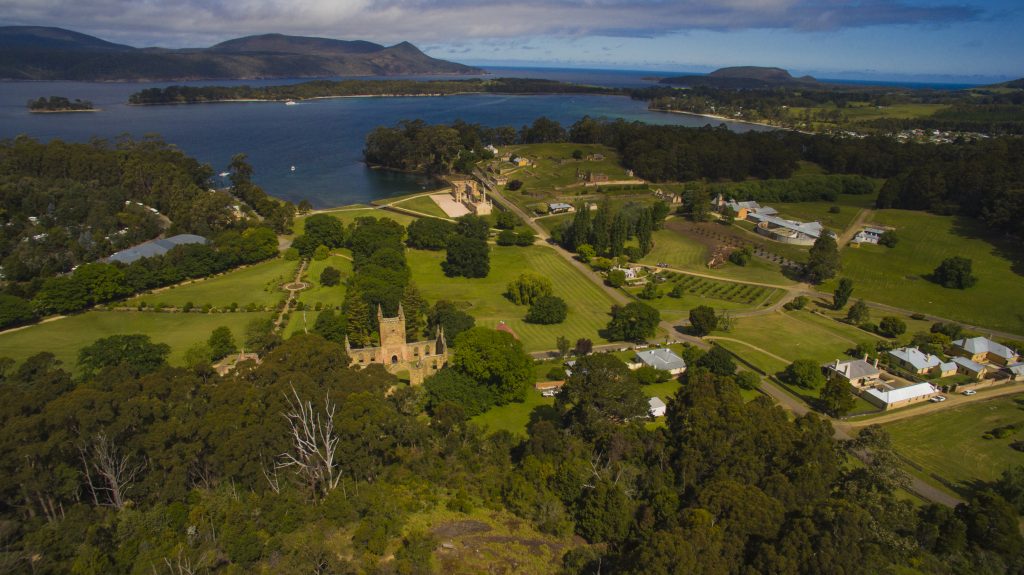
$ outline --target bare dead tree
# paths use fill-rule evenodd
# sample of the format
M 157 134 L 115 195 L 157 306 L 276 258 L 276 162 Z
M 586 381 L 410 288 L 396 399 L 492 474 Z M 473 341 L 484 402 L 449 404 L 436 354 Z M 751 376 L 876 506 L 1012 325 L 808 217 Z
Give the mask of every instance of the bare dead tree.
M 210 553 L 205 551 L 195 560 L 184 554 L 184 550 L 179 548 L 178 552 L 176 557 L 163 557 L 164 565 L 158 570 L 156 565 L 152 565 L 152 571 L 154 575 L 159 575 L 166 573 L 169 575 L 196 575 L 200 573 L 208 573 L 210 568 L 211 560 Z
M 308 485 L 314 497 L 323 496 L 335 489 L 341 483 L 343 475 L 337 460 L 337 449 L 340 439 L 334 429 L 333 418 L 337 407 L 325 396 L 323 411 L 315 410 L 311 401 L 302 401 L 293 386 L 292 397 L 287 398 L 290 410 L 283 415 L 289 423 L 292 440 L 292 449 L 279 455 L 275 464 L 276 469 L 290 468 Z
M 118 509 L 124 508 L 126 494 L 134 484 L 144 467 L 144 463 L 135 464 L 130 455 L 126 453 L 102 432 L 94 435 L 90 443 L 79 447 L 80 453 L 88 486 L 95 504 L 106 504 Z

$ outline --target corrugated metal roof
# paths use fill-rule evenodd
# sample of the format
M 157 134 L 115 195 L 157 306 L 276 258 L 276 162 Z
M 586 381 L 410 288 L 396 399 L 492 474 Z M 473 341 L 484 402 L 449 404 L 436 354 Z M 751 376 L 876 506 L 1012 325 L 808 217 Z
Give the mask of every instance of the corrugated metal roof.
M 206 238 L 192 234 L 180 234 L 168 238 L 152 240 L 117 252 L 105 259 L 109 262 L 118 262 L 129 264 L 140 259 L 165 254 L 173 248 L 180 245 L 197 244 L 207 244 Z
M 891 404 L 916 398 L 923 397 L 936 393 L 937 389 L 929 383 L 921 383 L 902 388 L 880 391 L 873 388 L 866 390 L 867 393 L 875 397 L 888 404 Z
M 672 371 L 678 369 L 685 369 L 687 366 L 683 359 L 667 348 L 660 348 L 658 349 L 648 350 L 637 352 L 636 356 L 643 363 L 656 369 L 667 371 Z

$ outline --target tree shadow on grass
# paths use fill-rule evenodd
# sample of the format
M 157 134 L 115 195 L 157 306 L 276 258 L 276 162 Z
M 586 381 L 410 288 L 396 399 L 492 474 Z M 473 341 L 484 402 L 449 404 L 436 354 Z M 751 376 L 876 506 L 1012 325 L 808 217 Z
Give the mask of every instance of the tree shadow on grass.
M 1010 261 L 1012 271 L 1019 275 L 1024 275 L 1024 249 L 1019 241 L 1007 236 L 999 236 L 995 234 L 979 220 L 962 216 L 958 216 L 953 219 L 952 232 L 958 236 L 970 239 L 978 239 L 989 243 L 993 248 L 991 253 L 996 256 Z

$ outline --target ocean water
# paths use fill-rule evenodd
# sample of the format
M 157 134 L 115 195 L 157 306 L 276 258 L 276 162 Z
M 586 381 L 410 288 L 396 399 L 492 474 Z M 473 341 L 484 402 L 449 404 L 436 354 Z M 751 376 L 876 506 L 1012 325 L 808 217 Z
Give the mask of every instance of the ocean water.
M 246 153 L 255 170 L 254 180 L 272 195 L 297 202 L 305 198 L 318 208 L 363 202 L 422 190 L 430 183 L 413 175 L 371 170 L 362 163 L 362 149 L 366 135 L 377 126 L 392 125 L 403 119 L 422 119 L 431 123 L 459 120 L 493 126 L 523 126 L 544 115 L 568 126 L 584 115 L 696 127 L 722 122 L 701 117 L 647 111 L 646 103 L 619 96 L 573 95 L 511 96 L 496 95 L 466 95 L 439 97 L 396 97 L 346 98 L 306 101 L 289 107 L 281 103 L 222 103 L 168 106 L 127 106 L 128 95 L 139 90 L 168 83 L 0 82 L 0 139 L 23 134 L 46 141 L 56 138 L 80 143 L 96 138 L 112 140 L 126 134 L 136 138 L 155 133 L 221 173 L 235 153 Z M 653 73 L 635 72 L 508 68 L 489 71 L 496 76 L 540 77 L 608 86 L 644 86 Z M 25 102 L 41 96 L 61 96 L 90 100 L 103 111 L 92 113 L 56 114 L 29 114 Z M 252 82 L 208 82 L 204 84 L 279 84 L 304 80 Z M 766 128 L 740 123 L 726 123 L 735 132 Z

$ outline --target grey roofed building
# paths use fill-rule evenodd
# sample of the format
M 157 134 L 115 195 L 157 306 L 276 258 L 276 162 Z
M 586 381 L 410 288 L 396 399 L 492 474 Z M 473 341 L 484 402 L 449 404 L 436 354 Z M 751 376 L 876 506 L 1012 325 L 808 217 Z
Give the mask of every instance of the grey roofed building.
M 190 234 L 180 234 L 167 238 L 152 240 L 143 243 L 117 252 L 106 258 L 105 262 L 117 262 L 128 264 L 143 258 L 166 254 L 171 249 L 180 245 L 197 244 L 207 244 L 207 239 L 201 236 Z
M 939 367 L 943 373 L 952 372 L 956 372 L 956 365 L 950 362 L 943 362 L 939 357 L 929 354 L 924 353 L 915 347 L 905 347 L 891 350 L 887 353 L 893 357 L 901 361 L 902 364 L 912 366 L 915 371 L 920 372 L 928 370 L 935 367 Z
M 1017 380 L 1024 379 L 1024 363 L 1018 363 L 1007 366 L 1007 368 L 1011 374 L 1011 379 Z
M 880 378 L 881 371 L 877 366 L 877 361 L 873 364 L 863 359 L 859 359 L 843 362 L 837 359 L 834 363 L 829 364 L 825 367 L 830 371 L 847 380 L 851 384 L 857 385 Z
M 979 375 L 987 371 L 988 367 L 967 358 L 959 357 L 955 357 L 951 359 L 957 366 L 970 374 Z
M 973 356 L 979 356 L 983 354 L 990 354 L 999 357 L 1006 361 L 1012 361 L 1017 358 L 1017 353 L 1008 347 L 993 341 L 987 338 L 979 337 L 961 339 L 952 341 L 953 345 L 962 349 Z
M 637 352 L 636 357 L 641 363 L 659 370 L 667 371 L 675 375 L 684 372 L 687 366 L 683 359 L 667 348 L 659 348 Z

